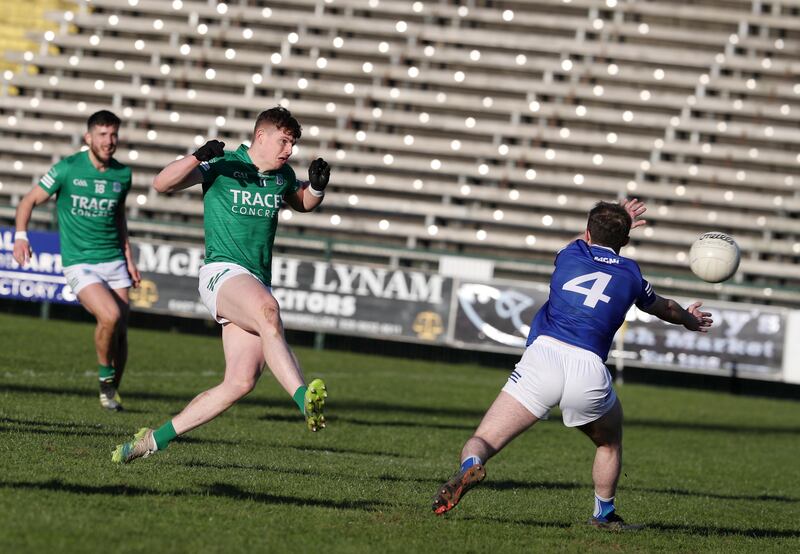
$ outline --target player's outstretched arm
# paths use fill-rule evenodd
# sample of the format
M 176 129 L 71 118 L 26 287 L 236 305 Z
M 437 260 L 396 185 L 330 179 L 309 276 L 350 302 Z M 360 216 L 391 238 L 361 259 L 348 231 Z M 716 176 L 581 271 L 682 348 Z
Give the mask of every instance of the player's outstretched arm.
M 210 140 L 191 155 L 172 162 L 159 172 L 154 179 L 153 186 L 158 192 L 169 193 L 178 191 L 202 182 L 203 176 L 199 168 L 200 164 L 224 155 L 224 143 L 217 140 Z
M 49 196 L 40 186 L 34 185 L 32 189 L 21 199 L 17 207 L 15 217 L 15 238 L 13 250 L 13 257 L 21 267 L 26 265 L 30 259 L 32 252 L 29 241 L 27 237 L 27 229 L 34 207 L 43 203 L 48 200 Z
M 294 193 L 285 197 L 288 204 L 295 210 L 299 212 L 310 212 L 319 206 L 322 202 L 330 177 L 330 166 L 323 158 L 318 158 L 311 163 L 308 171 L 309 177 L 308 186 L 303 187 Z
M 682 325 L 690 331 L 707 332 L 713 322 L 711 318 L 711 313 L 701 311 L 702 302 L 695 302 L 685 309 L 680 306 L 676 301 L 656 295 L 656 300 L 648 307 L 644 309 L 644 311 L 672 324 Z

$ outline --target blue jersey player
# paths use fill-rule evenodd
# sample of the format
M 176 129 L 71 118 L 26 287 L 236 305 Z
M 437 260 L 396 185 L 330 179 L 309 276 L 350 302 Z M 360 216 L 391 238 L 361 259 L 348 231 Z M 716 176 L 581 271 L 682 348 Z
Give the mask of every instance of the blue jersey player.
M 548 300 L 534 317 L 524 354 L 474 434 L 463 446 L 460 471 L 439 488 L 433 502 L 434 513 L 441 514 L 453 508 L 467 491 L 485 478 L 485 462 L 508 444 L 512 439 L 547 415 L 552 406 L 559 405 L 565 426 L 578 428 L 592 440 L 597 447 L 592 472 L 595 489 L 595 510 L 589 522 L 596 527 L 616 530 L 630 528 L 615 511 L 614 499 L 621 468 L 622 433 L 622 408 L 612 386 L 611 378 L 604 363 L 614 336 L 632 305 L 665 321 L 681 325 L 692 331 L 706 332 L 712 323 L 709 313 L 701 311 L 701 303 L 697 302 L 684 309 L 674 301 L 658 296 L 642 276 L 637 263 L 618 254 L 628 241 L 630 230 L 645 223 L 636 218 L 645 211 L 644 205 L 634 199 L 622 205 L 600 201 L 590 212 L 584 237 L 569 244 L 557 254 Z

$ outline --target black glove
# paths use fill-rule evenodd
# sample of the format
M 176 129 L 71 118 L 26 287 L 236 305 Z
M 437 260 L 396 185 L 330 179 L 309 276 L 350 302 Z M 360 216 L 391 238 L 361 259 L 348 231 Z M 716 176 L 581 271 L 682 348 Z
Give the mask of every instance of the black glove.
M 330 176 L 330 167 L 328 163 L 321 158 L 318 158 L 311 163 L 308 172 L 310 185 L 315 191 L 320 193 L 324 191 L 328 184 Z
M 202 162 L 223 156 L 225 143 L 217 140 L 208 141 L 194 152 L 193 155 L 196 159 Z

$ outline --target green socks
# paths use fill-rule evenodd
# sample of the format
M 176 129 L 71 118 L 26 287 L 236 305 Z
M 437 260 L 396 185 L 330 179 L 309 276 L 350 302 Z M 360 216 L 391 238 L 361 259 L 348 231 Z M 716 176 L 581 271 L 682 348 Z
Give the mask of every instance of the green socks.
M 307 386 L 303 385 L 297 389 L 293 395 L 293 399 L 297 405 L 301 412 L 301 414 L 305 415 L 305 394 L 307 390 Z
M 98 364 L 99 381 L 109 383 L 113 381 L 115 377 L 115 370 L 112 366 L 100 364 Z
M 177 436 L 177 434 L 171 420 L 153 432 L 153 436 L 157 446 L 158 450 L 163 450 L 167 448 L 170 441 L 174 440 Z

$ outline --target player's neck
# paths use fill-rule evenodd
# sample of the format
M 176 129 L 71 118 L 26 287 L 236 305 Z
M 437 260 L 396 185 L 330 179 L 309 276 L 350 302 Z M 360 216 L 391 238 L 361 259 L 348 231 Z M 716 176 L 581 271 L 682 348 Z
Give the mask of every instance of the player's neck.
M 249 149 L 248 152 L 251 160 L 258 170 L 258 171 L 262 173 L 275 170 L 280 167 L 273 162 L 271 162 L 261 159 L 257 152 L 252 149 Z
M 103 172 L 108 169 L 110 162 L 110 158 L 107 164 L 98 159 L 89 148 L 88 153 L 89 159 L 92 164 L 99 172 Z
M 620 251 L 609 246 L 598 244 L 596 244 L 588 240 L 586 240 L 588 246 L 592 246 L 599 247 L 607 249 L 612 250 L 615 254 L 620 255 Z

